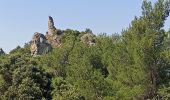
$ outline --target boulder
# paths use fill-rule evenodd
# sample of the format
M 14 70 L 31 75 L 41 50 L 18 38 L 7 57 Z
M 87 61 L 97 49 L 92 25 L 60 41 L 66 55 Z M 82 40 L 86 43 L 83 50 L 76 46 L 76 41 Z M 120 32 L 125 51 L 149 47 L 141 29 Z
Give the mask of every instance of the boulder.
M 96 42 L 95 36 L 96 37 L 93 33 L 87 33 L 85 34 L 81 37 L 81 41 L 86 44 L 90 45 L 90 46 L 95 44 Z

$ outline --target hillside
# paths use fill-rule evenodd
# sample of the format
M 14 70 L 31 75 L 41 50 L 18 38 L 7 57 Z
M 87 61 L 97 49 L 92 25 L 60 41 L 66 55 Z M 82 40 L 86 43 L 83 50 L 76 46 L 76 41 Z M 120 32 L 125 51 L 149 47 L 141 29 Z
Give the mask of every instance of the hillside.
M 0 48 L 0 100 L 170 100 L 170 51 L 169 47 L 170 43 L 170 31 L 166 31 L 164 28 L 164 24 L 169 15 L 170 9 L 170 1 L 159 0 L 154 4 L 151 3 L 144 0 L 142 6 L 142 15 L 133 19 L 127 29 L 123 30 L 121 34 L 116 34 L 108 35 L 104 33 L 103 34 L 95 35 L 90 28 L 82 32 L 70 29 L 62 30 L 58 29 L 54 24 L 53 18 L 49 15 L 47 32 L 43 33 L 35 32 L 29 43 L 26 43 L 24 47 L 18 46 L 7 54 Z

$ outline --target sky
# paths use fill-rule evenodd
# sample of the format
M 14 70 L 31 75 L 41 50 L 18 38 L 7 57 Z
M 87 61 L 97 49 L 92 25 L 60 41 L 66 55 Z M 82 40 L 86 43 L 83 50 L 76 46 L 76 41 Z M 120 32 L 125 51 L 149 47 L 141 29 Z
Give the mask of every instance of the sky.
M 135 16 L 141 16 L 141 8 L 142 0 L 0 0 L 0 46 L 6 53 L 13 49 L 18 45 L 22 46 L 26 43 L 31 40 L 34 33 L 39 32 L 45 34 L 47 30 L 48 16 L 52 16 L 54 20 L 56 28 L 64 30 L 65 29 L 72 29 L 76 30 L 83 31 L 87 28 L 92 29 L 95 34 L 104 33 L 110 34 L 117 33 L 121 33 L 122 29 L 126 29 Z M 168 19 L 165 26 L 167 30 L 170 25 L 170 19 Z M 152 0 L 150 1 L 154 2 L 157 0 Z

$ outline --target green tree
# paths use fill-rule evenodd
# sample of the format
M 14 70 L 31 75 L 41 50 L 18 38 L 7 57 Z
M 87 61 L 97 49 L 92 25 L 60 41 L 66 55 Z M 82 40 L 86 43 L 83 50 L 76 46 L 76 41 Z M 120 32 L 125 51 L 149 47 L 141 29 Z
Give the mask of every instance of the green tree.
M 7 59 L 3 60 L 1 64 L 0 65 L 0 75 L 2 76 L 3 82 L 4 83 L 0 84 L 0 94 L 1 99 L 6 100 L 10 99 L 15 100 L 26 100 L 24 99 L 33 100 L 41 99 L 43 98 L 50 99 L 50 83 L 51 83 L 50 79 L 51 79 L 49 74 L 44 71 L 40 66 L 39 68 L 35 60 L 31 59 L 31 57 L 29 56 L 23 55 L 16 53 L 17 54 L 10 55 Z
M 160 79 L 163 77 L 160 77 L 161 68 L 167 65 L 163 65 L 163 62 L 161 56 L 162 51 L 164 47 L 165 30 L 163 29 L 164 23 L 169 14 L 169 9 L 170 1 L 158 0 L 154 5 L 153 7 L 151 3 L 151 2 L 144 1 L 142 7 L 142 16 L 140 16 L 140 18 L 135 17 L 130 26 L 128 29 L 122 32 L 123 37 L 122 38 L 122 44 L 121 48 L 116 51 L 117 53 L 116 58 L 119 62 L 115 61 L 117 68 L 116 82 L 118 85 L 120 89 L 117 93 L 118 98 L 135 99 L 133 98 L 144 99 L 151 99 L 156 98 L 158 89 L 158 87 L 160 84 Z

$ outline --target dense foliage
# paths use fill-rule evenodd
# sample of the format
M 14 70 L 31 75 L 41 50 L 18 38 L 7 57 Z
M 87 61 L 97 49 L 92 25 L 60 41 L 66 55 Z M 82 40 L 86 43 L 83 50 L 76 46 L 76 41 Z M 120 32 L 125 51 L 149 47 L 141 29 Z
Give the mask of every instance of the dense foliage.
M 122 31 L 122 35 L 115 34 L 111 35 L 101 34 L 96 36 L 95 45 L 90 46 L 80 41 L 81 35 L 92 32 L 89 28 L 84 32 L 75 31 L 69 29 L 64 31 L 61 41 L 62 45 L 51 52 L 40 56 L 34 57 L 30 56 L 30 43 L 27 44 L 22 48 L 18 46 L 8 54 L 0 56 L 0 100 L 42 100 L 40 99 L 49 100 L 134 100 L 143 100 L 147 99 L 160 100 L 170 100 L 170 37 L 170 31 L 164 31 L 164 24 L 170 12 L 170 1 L 164 0 L 158 0 L 154 5 L 149 2 L 144 0 L 142 6 L 142 15 L 139 17 L 135 17 L 128 28 Z

